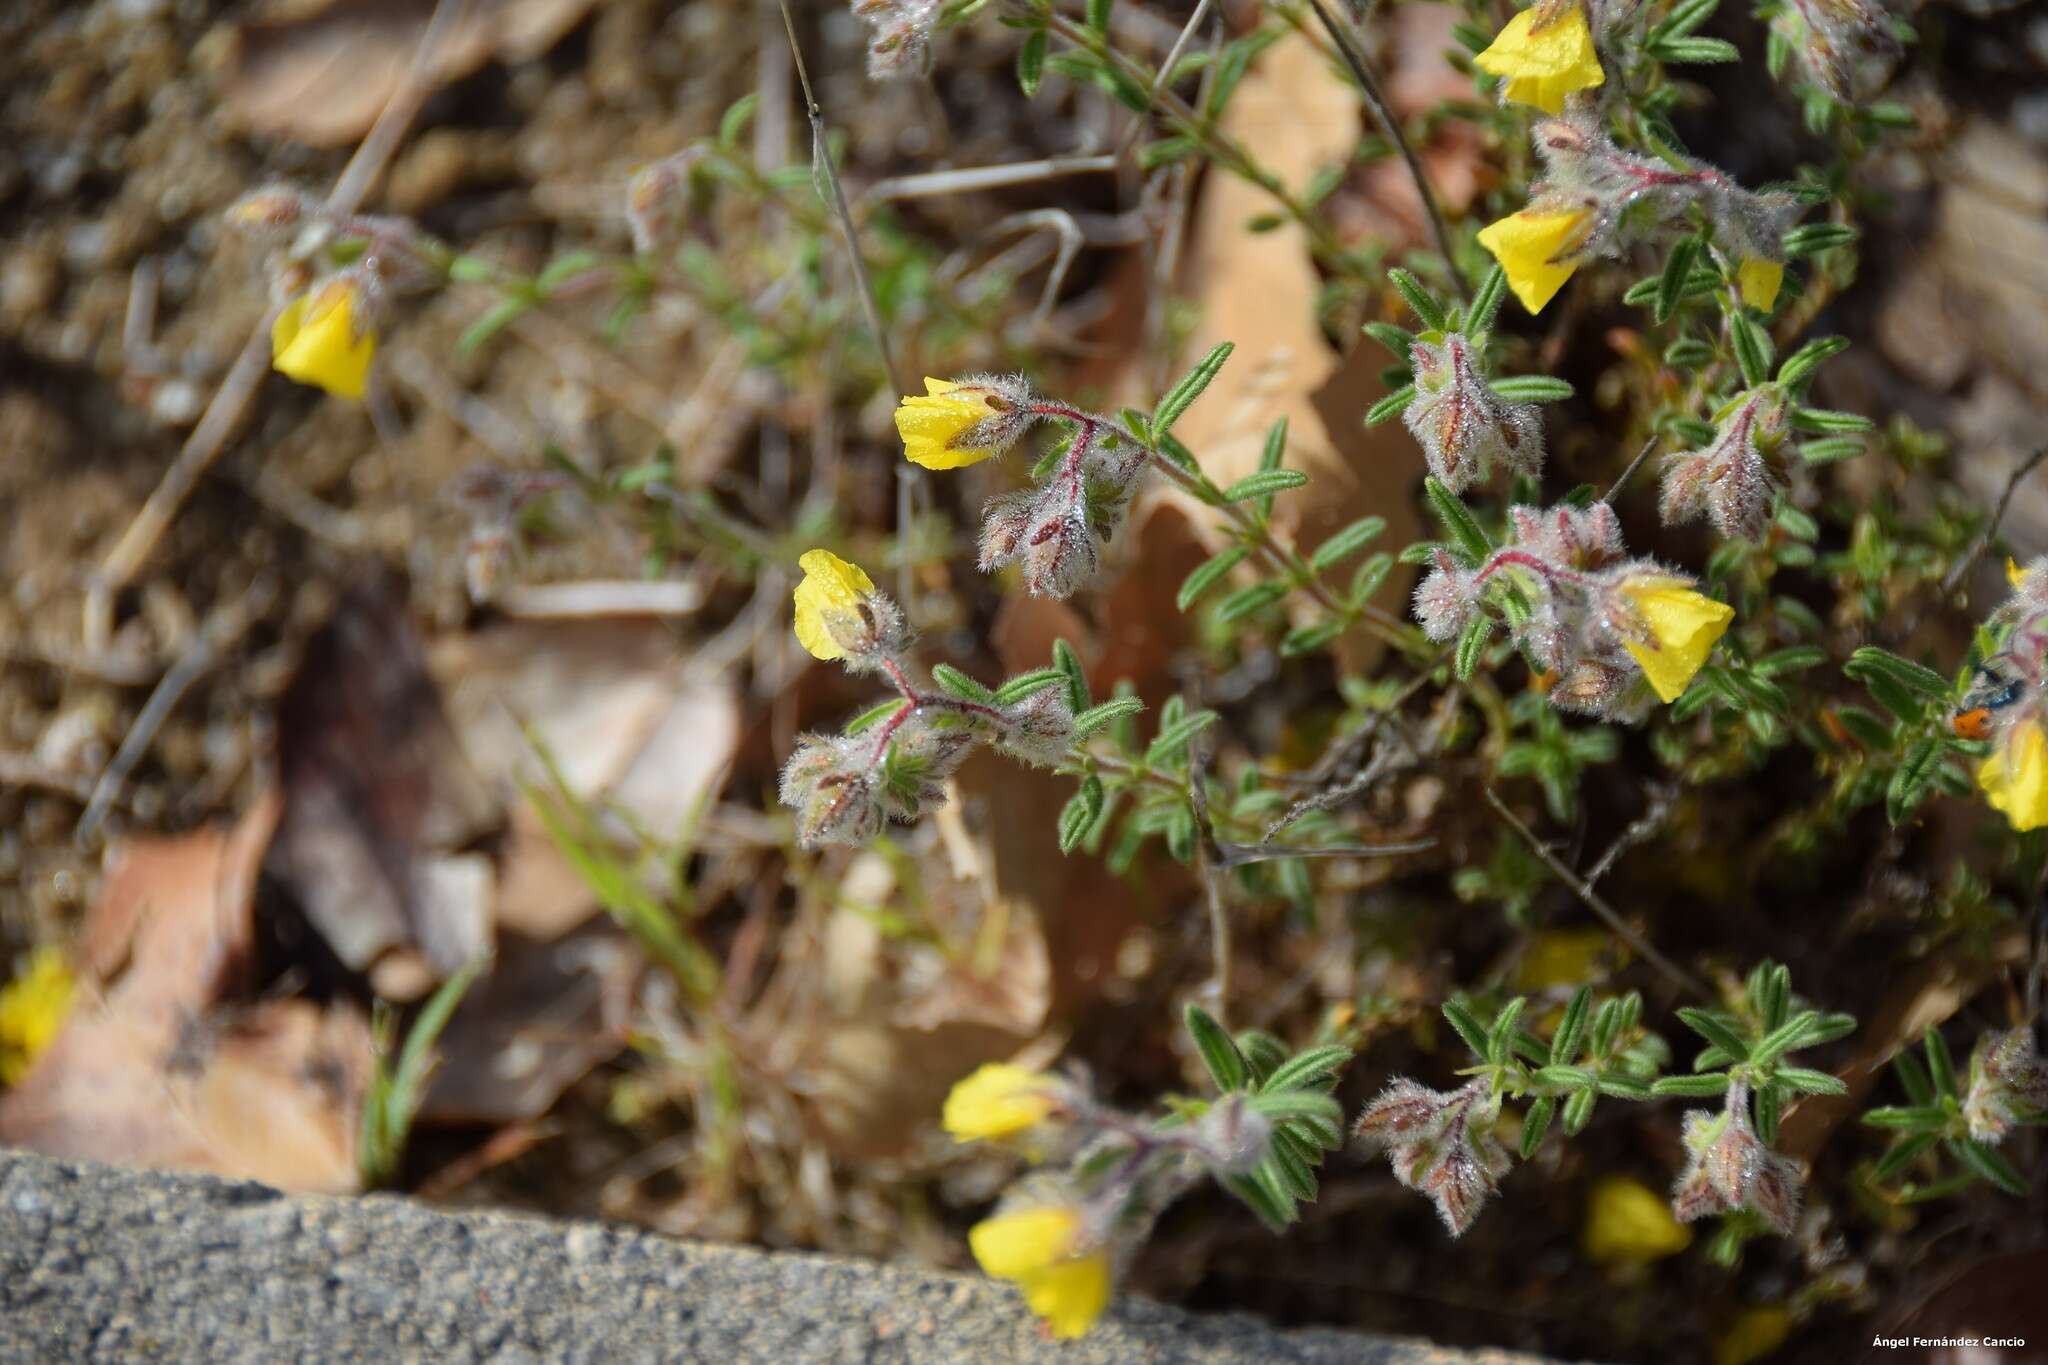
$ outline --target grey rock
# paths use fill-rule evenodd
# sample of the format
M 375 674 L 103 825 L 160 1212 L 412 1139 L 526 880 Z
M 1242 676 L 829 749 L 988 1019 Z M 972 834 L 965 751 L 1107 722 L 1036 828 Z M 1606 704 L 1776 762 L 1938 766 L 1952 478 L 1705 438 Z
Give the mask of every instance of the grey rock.
M 1011 1288 L 985 1279 L 821 1256 L 682 1242 L 628 1228 L 429 1208 L 395 1197 L 336 1199 L 287 1196 L 260 1184 L 65 1162 L 0 1151 L 0 1361 L 175 1361 L 692 1362 L 1231 1362 L 1342 1362 L 1365 1365 L 1539 1365 L 1530 1357 L 1492 1351 L 1463 1354 L 1409 1341 L 1322 1330 L 1280 1332 L 1244 1316 L 1198 1316 L 1126 1297 L 1080 1342 L 1046 1342 Z

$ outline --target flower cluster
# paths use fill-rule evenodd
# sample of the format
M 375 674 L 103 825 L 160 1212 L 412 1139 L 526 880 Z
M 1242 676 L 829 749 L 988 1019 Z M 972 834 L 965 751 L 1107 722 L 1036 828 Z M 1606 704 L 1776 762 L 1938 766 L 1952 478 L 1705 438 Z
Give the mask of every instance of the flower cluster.
M 1963 1113 L 1971 1138 L 1996 1146 L 2016 1124 L 2048 1122 L 2048 1063 L 2036 1053 L 2031 1027 L 2021 1027 L 1986 1036 L 1972 1057 L 1970 1086 L 1963 1100 Z
M 1125 516 L 1150 453 L 1119 423 L 1037 397 L 1022 376 L 977 376 L 956 382 L 926 377 L 927 394 L 904 396 L 895 414 L 907 460 L 933 470 L 959 469 L 1001 453 L 1041 419 L 1063 422 L 1073 427 L 1064 448 L 1048 461 L 1049 472 L 1025 489 L 999 495 L 988 503 L 980 542 L 979 567 L 986 573 L 1013 564 L 1020 566 L 1027 589 L 1036 596 L 1067 597 L 1084 585 L 1099 570 L 1102 553 Z
M 1588 110 L 1538 123 L 1532 134 L 1547 171 L 1525 208 L 1484 228 L 1477 237 L 1505 269 L 1510 287 L 1531 313 L 1539 312 L 1586 260 L 1618 254 L 1625 240 L 1674 234 L 1694 212 L 1708 223 L 1716 249 L 1730 261 L 1742 302 L 1767 313 L 1775 304 L 1784 273 L 1784 235 L 1801 209 L 1798 199 L 1786 193 L 1752 194 L 1719 170 L 1694 162 L 1679 166 L 1620 150 Z
M 1951 724 L 1963 738 L 1990 741 L 1991 751 L 1980 763 L 1974 777 L 1990 805 L 2003 813 L 2016 831 L 2027 831 L 2048 825 L 2048 687 L 2044 687 L 2044 668 L 2048 668 L 2048 556 L 2023 567 L 2009 563 L 2008 572 L 2014 591 L 1989 620 L 1992 628 L 2009 627 L 2003 651 L 1980 664 L 1977 684 L 1966 694 Z
M 1524 506 L 1510 508 L 1512 543 L 1473 568 L 1440 549 L 1415 595 L 1416 614 L 1432 640 L 1459 638 L 1480 616 L 1498 617 L 1518 645 L 1554 679 L 1549 696 L 1560 708 L 1621 720 L 1637 720 L 1648 710 L 1650 692 L 1664 702 L 1676 701 L 1702 666 L 1733 617 L 1733 609 L 1698 592 L 1692 579 L 1649 560 L 1625 557 L 1616 515 L 1605 502 L 1582 509 L 1565 504 L 1546 511 Z
M 1080 1337 L 1106 1309 L 1119 1265 L 1143 1240 L 1160 1212 L 1205 1170 L 1220 1177 L 1240 1175 L 1265 1157 L 1273 1126 L 1238 1096 L 1225 1096 L 1188 1122 L 1151 1123 L 1097 1104 L 1083 1085 L 1007 1064 L 990 1064 L 957 1083 L 944 1104 L 943 1127 L 959 1142 L 1020 1140 L 1033 1159 L 1066 1158 L 1064 1169 L 1042 1171 L 1014 1185 L 992 1215 L 969 1230 L 970 1249 L 986 1274 L 1017 1283 L 1029 1306 L 1058 1338 Z
M 1052 767 L 1068 753 L 1076 737 L 1073 711 L 1055 675 L 1040 675 L 1012 695 L 999 697 L 949 669 L 944 674 L 952 686 L 924 686 L 914 681 L 906 655 L 911 639 L 901 612 L 860 567 L 820 548 L 799 558 L 805 575 L 794 590 L 794 628 L 798 641 L 818 660 L 837 661 L 852 672 L 881 672 L 897 690 L 900 701 L 873 712 L 838 736 L 809 734 L 800 737 L 781 774 L 780 799 L 798 812 L 798 835 L 805 846 L 864 843 L 879 834 L 888 820 L 910 821 L 944 801 L 944 785 L 977 742 L 984 740 L 1023 762 Z
M 1410 347 L 1410 364 L 1416 396 L 1403 412 L 1404 422 L 1423 449 L 1430 471 L 1454 494 L 1486 480 L 1495 464 L 1532 477 L 1540 474 L 1545 449 L 1538 405 L 1504 400 L 1490 387 L 1479 368 L 1472 339 L 1453 331 L 1435 342 L 1419 338 Z
M 1736 395 L 1718 415 L 1714 439 L 1702 449 L 1677 452 L 1666 458 L 1659 509 L 1665 524 L 1678 524 L 1705 516 L 1723 537 L 1758 542 L 1767 529 L 1775 480 L 1769 460 L 1778 450 L 1786 435 L 1788 402 L 1781 388 L 1767 384 Z
M 1672 1193 L 1673 1211 L 1683 1223 L 1739 1210 L 1752 1211 L 1780 1235 L 1790 1235 L 1798 1213 L 1803 1178 L 1795 1161 L 1774 1152 L 1758 1137 L 1750 1118 L 1750 1087 L 1739 1079 L 1730 1082 L 1721 1113 L 1704 1110 L 1687 1111 L 1684 1122 L 1684 1142 L 1689 1159 Z
M 1450 1093 L 1432 1091 L 1408 1078 L 1398 1078 L 1362 1112 L 1354 1128 L 1354 1137 L 1385 1151 L 1397 1181 L 1431 1199 L 1450 1234 L 1459 1236 L 1469 1227 L 1512 1166 L 1512 1159 L 1495 1134 L 1501 1115 L 1501 1100 L 1487 1080 L 1476 1080 Z

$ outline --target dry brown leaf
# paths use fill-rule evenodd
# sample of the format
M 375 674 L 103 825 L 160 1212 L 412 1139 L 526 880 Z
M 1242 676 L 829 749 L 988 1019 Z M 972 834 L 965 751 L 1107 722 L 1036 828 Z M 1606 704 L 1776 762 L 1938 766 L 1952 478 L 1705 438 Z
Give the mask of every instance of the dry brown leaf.
M 319 146 L 341 145 L 360 139 L 406 77 L 436 7 L 436 0 L 333 0 L 328 4 L 298 5 L 285 15 L 235 25 L 222 76 L 224 103 L 231 118 L 244 129 Z M 530 60 L 547 51 L 593 8 L 594 0 L 472 0 L 444 30 L 428 68 L 428 85 L 435 88 L 469 74 L 495 56 L 511 62 Z
M 510 810 L 510 833 L 502 860 L 497 917 L 499 925 L 545 941 L 581 923 L 595 904 L 589 888 L 558 851 L 518 789 L 547 783 L 547 772 L 528 737 L 529 728 L 553 759 L 573 795 L 621 810 L 657 841 L 675 838 L 723 780 L 740 737 L 739 703 L 727 678 L 693 678 L 671 630 L 649 617 L 609 619 L 507 622 L 484 631 L 441 639 L 432 648 L 432 666 L 463 749 L 484 782 Z
M 546 1112 L 566 1088 L 625 1046 L 634 985 L 643 959 L 632 941 L 608 921 L 598 920 L 551 942 L 537 942 L 509 933 L 502 938 L 490 975 L 473 987 L 451 1019 L 440 1041 L 440 1063 L 418 1115 L 422 1121 L 504 1123 L 536 1118 Z
M 1341 360 L 1324 338 L 1315 309 L 1321 285 L 1303 230 L 1290 225 L 1265 234 L 1248 233 L 1246 223 L 1273 208 L 1265 193 L 1231 176 L 1209 178 L 1191 231 L 1188 286 L 1203 318 L 1188 350 L 1193 356 L 1226 339 L 1238 348 L 1217 379 L 1174 429 L 1215 481 L 1225 486 L 1256 470 L 1267 431 L 1278 418 L 1289 422 L 1288 466 L 1310 475 L 1310 485 L 1277 498 L 1274 523 L 1306 549 L 1358 518 L 1373 513 L 1388 519 L 1387 544 L 1400 545 L 1419 537 L 1412 493 L 1422 474 L 1421 453 L 1398 423 L 1366 431 L 1359 419 L 1381 394 L 1377 358 L 1354 347 L 1351 364 Z M 1225 130 L 1250 146 L 1286 184 L 1304 184 L 1321 166 L 1346 162 L 1359 134 L 1359 103 L 1309 42 L 1293 34 L 1270 47 L 1238 89 L 1224 116 Z M 1181 503 L 1212 551 L 1223 547 L 1213 512 L 1176 493 L 1163 493 Z
M 490 948 L 492 877 L 485 861 L 455 855 L 497 823 L 497 805 L 469 767 L 448 723 L 402 600 L 382 579 L 373 578 L 347 593 L 329 624 L 314 638 L 279 708 L 279 767 L 286 808 L 269 863 L 346 966 L 363 971 L 390 949 L 416 945 L 443 978 Z
M 114 850 L 100 898 L 89 916 L 81 955 L 99 978 L 27 1078 L 0 1098 L 0 1140 L 55 1155 L 214 1172 L 299 1190 L 346 1192 L 357 1187 L 354 1131 L 371 1060 L 368 1024 L 354 1008 L 286 999 L 239 1010 L 220 1005 L 249 946 L 255 877 L 280 811 L 275 796 L 264 798 L 233 831 L 204 830 L 174 839 L 141 840 Z

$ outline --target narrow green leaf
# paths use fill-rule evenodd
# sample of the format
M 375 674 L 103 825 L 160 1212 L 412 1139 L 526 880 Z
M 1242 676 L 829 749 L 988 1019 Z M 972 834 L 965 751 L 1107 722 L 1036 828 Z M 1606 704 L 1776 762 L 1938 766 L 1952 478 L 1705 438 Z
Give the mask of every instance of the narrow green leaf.
M 1505 400 L 1516 402 L 1545 403 L 1562 401 L 1571 398 L 1575 391 L 1569 382 L 1553 377 L 1539 374 L 1508 377 L 1490 382 L 1490 387 L 1496 395 Z
M 1227 1093 L 1243 1089 L 1250 1075 L 1248 1065 L 1233 1041 L 1212 1016 L 1198 1006 L 1190 1004 L 1184 1010 L 1184 1024 L 1199 1054 L 1219 1089 Z
M 993 704 L 995 697 L 991 690 L 951 665 L 940 663 L 932 666 L 930 671 L 933 680 L 942 690 L 959 699 L 984 704 Z
M 1451 330 L 1448 317 L 1442 305 L 1406 270 L 1395 268 L 1387 272 L 1388 278 L 1423 324 L 1425 330 L 1444 332 Z
M 1359 551 L 1376 539 L 1386 530 L 1386 518 L 1374 515 L 1361 518 L 1338 530 L 1319 544 L 1309 559 L 1310 566 L 1318 572 L 1327 571 Z
M 1980 1179 L 2011 1195 L 2023 1197 L 2030 1191 L 2028 1181 L 2003 1155 L 1984 1143 L 1968 1138 L 1953 1138 L 1945 1141 L 1944 1146 L 1966 1168 Z
M 842 730 L 844 735 L 856 735 L 892 717 L 911 703 L 899 697 L 887 700 L 854 717 Z
M 1161 399 L 1155 409 L 1152 424 L 1155 442 L 1169 431 L 1174 424 L 1206 389 L 1220 371 L 1234 349 L 1234 343 L 1222 342 L 1217 345 Z
M 1099 705 L 1080 712 L 1075 719 L 1075 730 L 1078 738 L 1086 738 L 1118 719 L 1136 714 L 1144 710 L 1144 703 L 1136 697 L 1125 696 L 1113 698 Z
M 994 700 L 997 705 L 1007 706 L 1026 699 L 1052 686 L 1063 684 L 1067 675 L 1059 668 L 1044 668 L 1018 675 L 1007 680 L 994 691 Z
M 1368 411 L 1363 423 L 1368 428 L 1378 426 L 1405 412 L 1416 396 L 1416 390 L 1412 382 L 1401 386 L 1374 404 Z
M 1179 589 L 1176 600 L 1177 608 L 1184 613 L 1251 553 L 1248 546 L 1236 545 L 1228 548 L 1207 560 L 1190 572 Z
M 1433 511 L 1445 527 L 1457 549 L 1474 565 L 1485 562 L 1491 552 L 1490 543 L 1480 526 L 1461 500 L 1431 475 L 1425 481 L 1425 493 Z
M 1306 485 L 1309 481 L 1308 476 L 1300 471 L 1280 469 L 1257 471 L 1229 486 L 1222 495 L 1225 503 L 1235 503 Z
M 1751 1054 L 1749 1046 L 1726 1020 L 1716 1012 L 1695 1007 L 1681 1007 L 1676 1012 L 1678 1018 L 1690 1028 L 1737 1061 L 1747 1060 Z

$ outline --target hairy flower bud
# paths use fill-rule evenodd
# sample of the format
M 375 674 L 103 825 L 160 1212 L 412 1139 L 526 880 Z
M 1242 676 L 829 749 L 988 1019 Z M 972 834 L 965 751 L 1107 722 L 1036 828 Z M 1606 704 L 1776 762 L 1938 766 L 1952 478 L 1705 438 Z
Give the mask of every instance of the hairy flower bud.
M 1803 1182 L 1796 1162 L 1765 1147 L 1750 1124 L 1748 1085 L 1739 1081 L 1730 1084 L 1722 1113 L 1700 1110 L 1689 1111 L 1684 1118 L 1684 1139 L 1689 1161 L 1673 1191 L 1673 1212 L 1682 1223 L 1743 1208 L 1755 1213 L 1781 1235 L 1790 1235 L 1796 1221 Z
M 863 845 L 881 832 L 885 820 L 875 775 L 867 758 L 871 747 L 858 736 L 802 735 L 781 773 L 779 794 L 783 804 L 797 811 L 799 840 L 805 848 L 813 848 L 828 844 Z
M 1898 58 L 1899 43 L 1886 8 L 1875 0 L 1792 0 L 1776 9 L 1771 20 L 1771 30 L 1785 40 L 1806 75 L 1837 99 L 1847 103 L 1861 102 L 1883 85 Z
M 1273 1132 L 1271 1120 L 1249 1107 L 1246 1095 L 1229 1094 L 1217 1101 L 1193 1124 L 1191 1136 L 1203 1162 L 1220 1176 L 1247 1174 L 1267 1156 Z
M 2025 1026 L 1986 1036 L 1980 1043 L 1971 1065 L 1971 1082 L 1962 1106 L 1972 1139 L 1992 1144 L 2000 1143 L 2015 1124 L 2048 1120 L 2048 1064 L 2036 1052 L 2031 1027 Z
M 1713 441 L 1703 450 L 1678 452 L 1667 458 L 1660 500 L 1660 513 L 1665 524 L 1678 524 L 1704 515 L 1723 536 L 1757 542 L 1766 531 L 1775 480 L 1766 455 L 1775 449 L 1785 430 L 1785 402 L 1781 391 L 1769 386 L 1743 394 L 1722 418 Z
M 1008 707 L 1003 720 L 994 730 L 992 740 L 996 747 L 1016 758 L 1039 767 L 1055 767 L 1070 756 L 1075 738 L 1074 716 L 1064 690 L 1058 686 L 1049 686 Z
M 1418 585 L 1414 597 L 1414 611 L 1428 638 L 1438 641 L 1449 641 L 1461 635 L 1478 611 L 1477 592 L 1472 583 L 1473 575 L 1455 562 L 1448 554 L 1440 550 L 1434 556 L 1434 566 Z
M 662 160 L 636 169 L 627 182 L 625 214 L 636 254 L 645 255 L 674 244 L 690 208 L 691 172 L 707 153 L 703 146 L 693 146 Z
M 1404 422 L 1423 448 L 1431 472 L 1454 494 L 1488 478 L 1495 463 L 1532 477 L 1540 474 L 1544 453 L 1541 419 L 1536 404 L 1510 402 L 1499 397 L 1480 375 L 1469 338 L 1453 332 L 1438 343 L 1417 340 L 1409 352 L 1417 397 L 1404 410 Z
M 937 0 L 853 0 L 850 11 L 870 28 L 867 68 L 870 78 L 880 80 L 923 75 L 928 66 L 929 43 L 944 6 Z
M 1358 1139 L 1385 1150 L 1397 1181 L 1431 1198 L 1451 1236 L 1460 1236 L 1471 1224 L 1512 1166 L 1512 1159 L 1493 1133 L 1499 1118 L 1499 1103 L 1482 1080 L 1448 1093 L 1434 1092 L 1407 1078 L 1398 1078 L 1361 1113 L 1353 1132 Z

